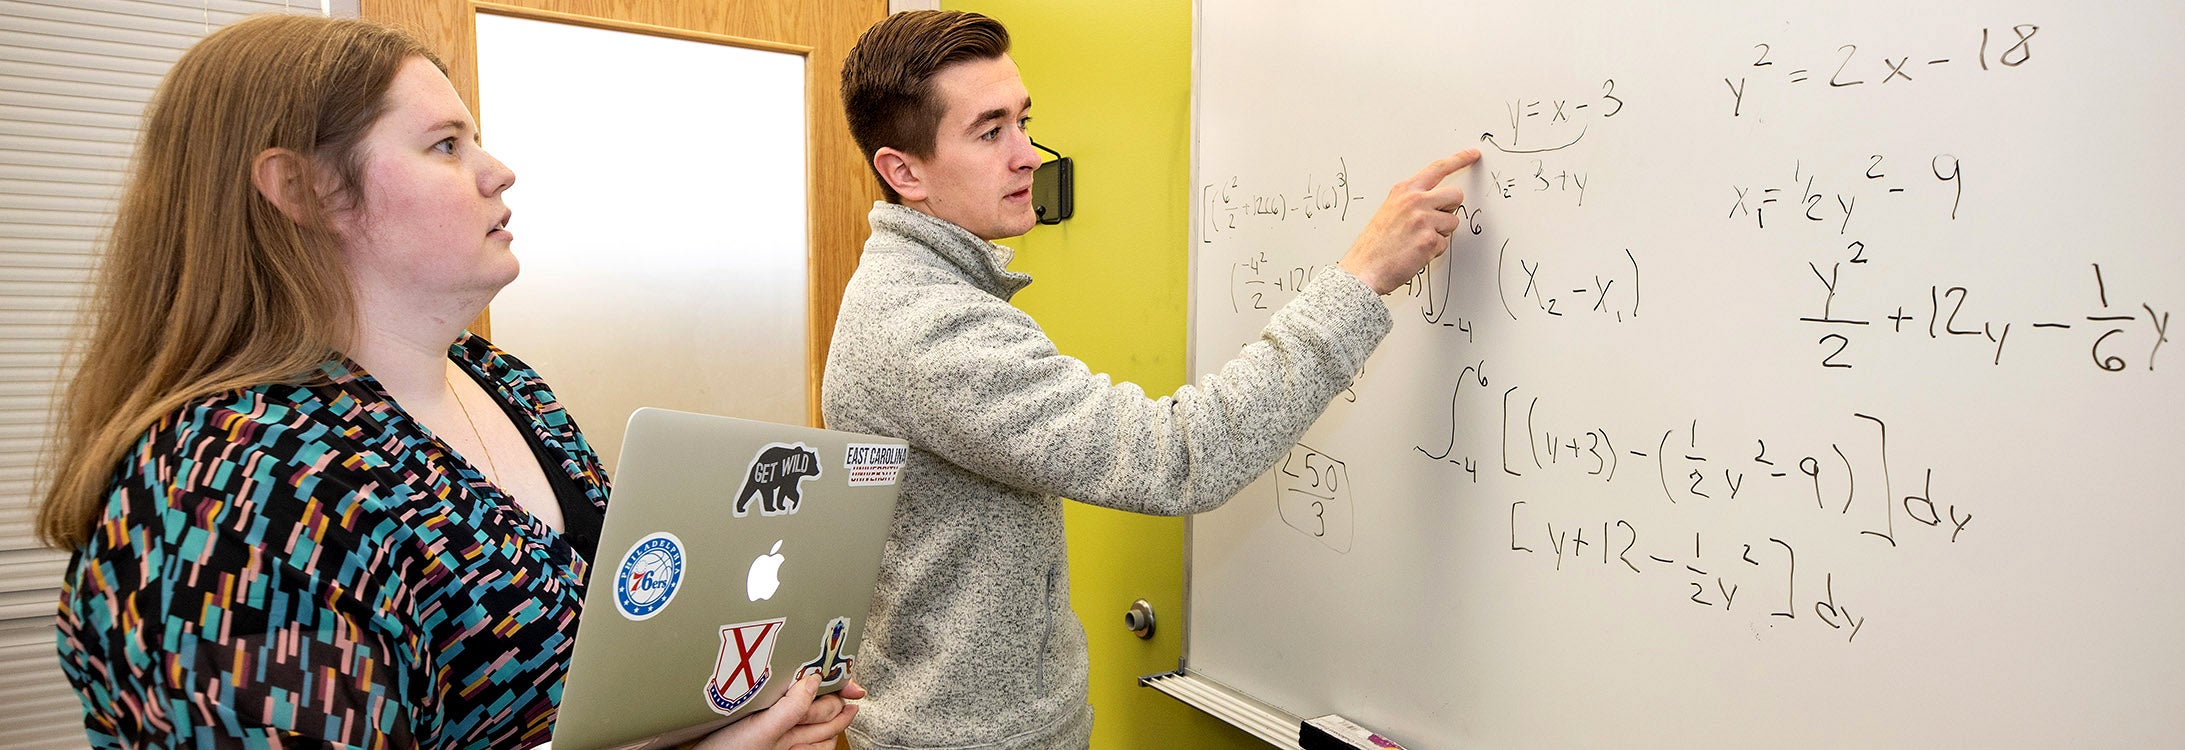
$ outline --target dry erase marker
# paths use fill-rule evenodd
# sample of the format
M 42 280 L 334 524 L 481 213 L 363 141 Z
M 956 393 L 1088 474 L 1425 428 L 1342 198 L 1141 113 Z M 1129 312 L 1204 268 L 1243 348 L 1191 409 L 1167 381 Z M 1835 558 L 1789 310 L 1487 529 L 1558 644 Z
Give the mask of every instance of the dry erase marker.
M 1403 750 L 1401 745 L 1338 715 L 1330 714 L 1306 720 L 1301 724 L 1299 742 L 1301 750 Z

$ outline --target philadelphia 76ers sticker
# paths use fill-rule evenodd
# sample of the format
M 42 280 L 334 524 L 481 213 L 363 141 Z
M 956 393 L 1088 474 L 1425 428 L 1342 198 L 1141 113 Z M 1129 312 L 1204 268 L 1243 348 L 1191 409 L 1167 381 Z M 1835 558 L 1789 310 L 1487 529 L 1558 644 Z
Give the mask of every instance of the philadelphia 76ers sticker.
M 722 643 L 715 669 L 703 689 L 708 707 L 722 715 L 729 715 L 746 706 L 761 690 L 771 675 L 770 661 L 779 635 L 785 623 L 785 617 L 723 626 L 720 630 Z
M 685 569 L 684 546 L 673 533 L 657 532 L 643 538 L 625 553 L 618 568 L 615 582 L 614 597 L 618 611 L 629 620 L 643 620 L 653 617 L 669 604 L 682 583 Z

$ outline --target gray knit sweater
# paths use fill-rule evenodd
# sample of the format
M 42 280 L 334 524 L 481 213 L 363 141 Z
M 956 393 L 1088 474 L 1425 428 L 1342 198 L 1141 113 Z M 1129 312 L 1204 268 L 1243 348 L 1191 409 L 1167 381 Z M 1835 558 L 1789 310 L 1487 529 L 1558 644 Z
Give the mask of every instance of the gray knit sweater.
M 1385 304 L 1356 277 L 1330 268 L 1275 315 L 1260 337 L 1214 375 L 1157 400 L 1059 353 L 1036 322 L 1007 302 L 1032 279 L 1004 269 L 1012 253 L 952 224 L 900 206 L 880 203 L 869 213 L 872 235 L 842 300 L 822 389 L 822 409 L 829 427 L 899 437 L 912 447 L 854 675 L 870 692 L 848 734 L 859 748 L 1084 748 L 1091 730 L 1084 631 L 1069 603 L 1061 498 L 1141 513 L 1178 515 L 1215 509 L 1277 461 L 1354 376 L 1392 323 Z

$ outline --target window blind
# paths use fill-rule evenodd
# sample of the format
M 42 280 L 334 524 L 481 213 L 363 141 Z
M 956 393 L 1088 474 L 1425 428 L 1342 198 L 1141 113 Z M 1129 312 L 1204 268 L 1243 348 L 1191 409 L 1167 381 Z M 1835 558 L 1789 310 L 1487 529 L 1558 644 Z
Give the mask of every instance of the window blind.
M 0 748 L 78 748 L 86 746 L 78 698 L 61 673 L 55 649 L 54 620 L 66 553 L 44 548 L 36 541 L 32 524 L 51 421 L 52 396 L 67 377 L 63 358 L 89 291 L 100 243 L 112 217 L 146 102 L 180 53 L 213 29 L 260 12 L 327 13 L 320 0 L 286 2 L 257 0 L 0 0 Z

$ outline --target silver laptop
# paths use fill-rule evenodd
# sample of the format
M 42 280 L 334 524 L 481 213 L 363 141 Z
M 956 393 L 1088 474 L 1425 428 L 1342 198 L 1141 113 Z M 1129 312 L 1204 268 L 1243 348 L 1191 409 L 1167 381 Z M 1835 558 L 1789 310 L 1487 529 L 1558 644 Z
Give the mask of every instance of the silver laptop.
M 866 435 L 646 408 L 632 414 L 599 543 L 551 745 L 556 750 L 666 747 L 692 740 L 771 704 L 804 674 L 819 673 L 824 694 L 842 688 L 859 645 L 908 449 L 903 441 Z

